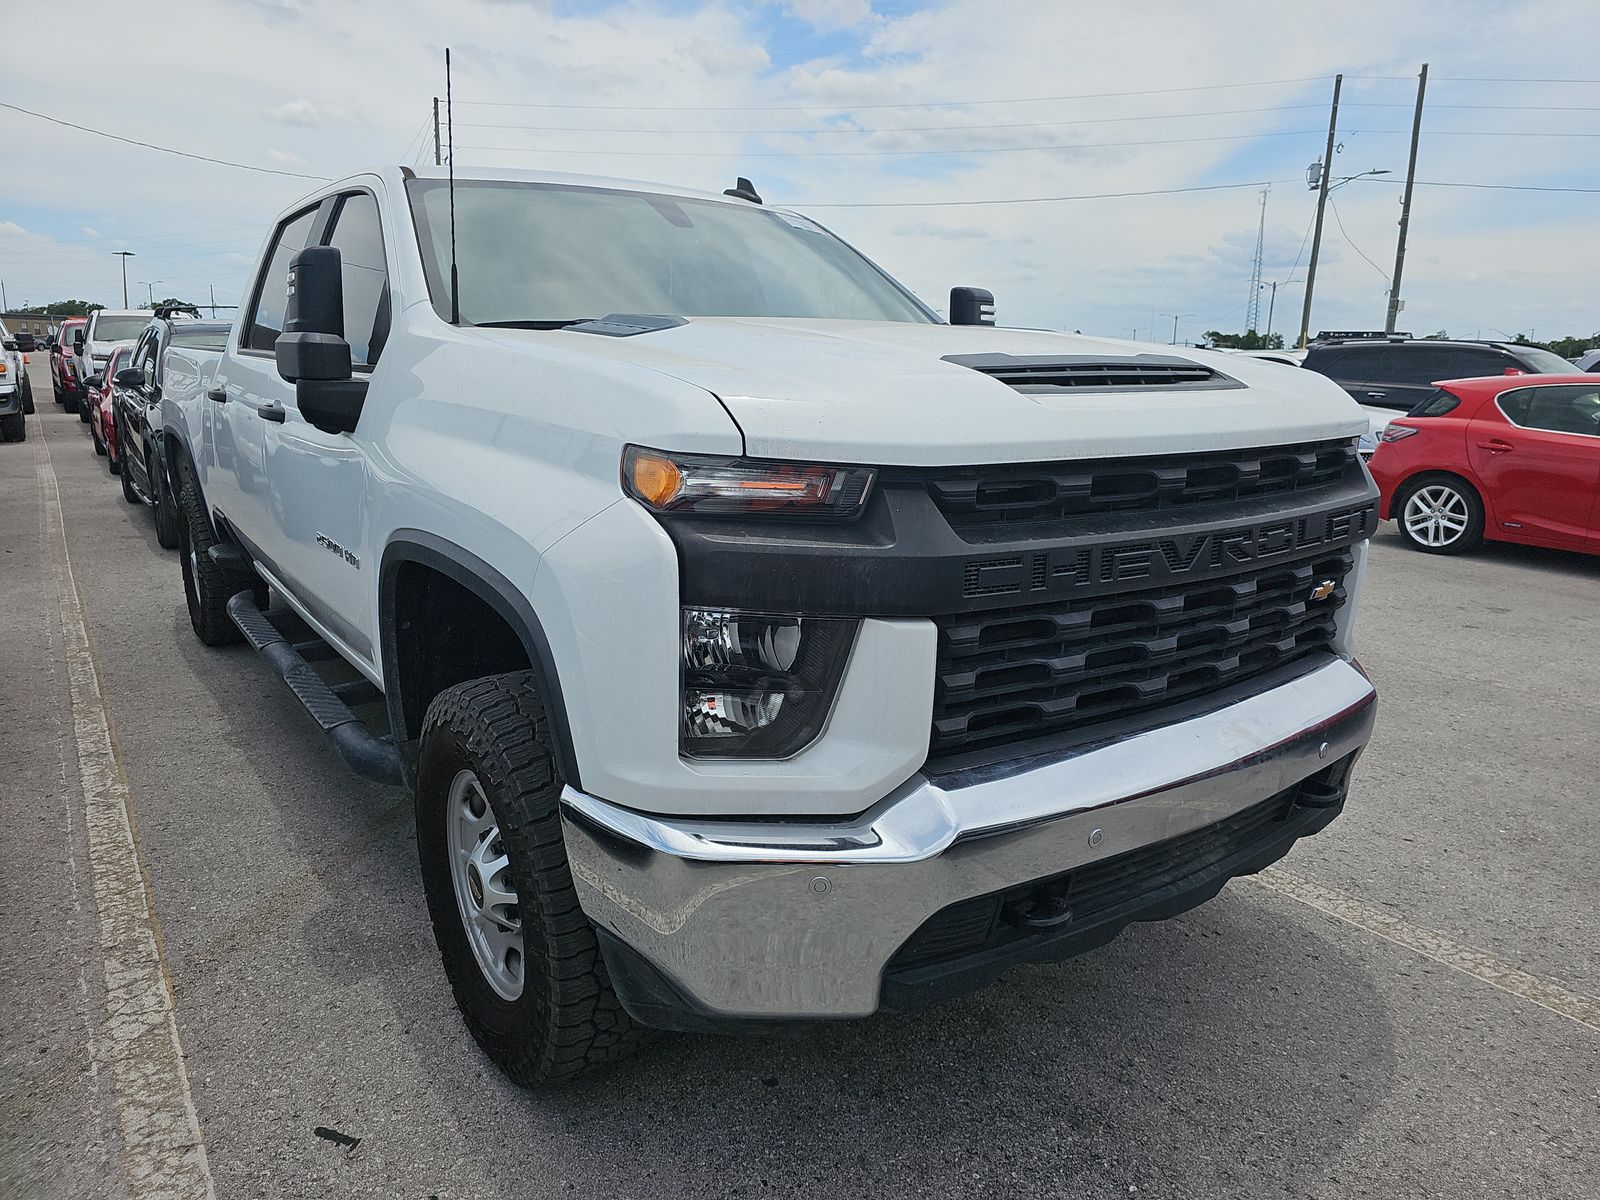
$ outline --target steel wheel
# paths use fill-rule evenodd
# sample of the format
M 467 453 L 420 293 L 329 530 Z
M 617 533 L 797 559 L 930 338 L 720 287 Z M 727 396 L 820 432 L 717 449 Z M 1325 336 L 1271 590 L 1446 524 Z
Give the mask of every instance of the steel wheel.
M 1450 547 L 1463 537 L 1471 521 L 1471 513 L 1465 497 L 1453 487 L 1445 484 L 1432 484 L 1418 489 L 1407 498 L 1402 517 L 1406 530 L 1415 541 L 1430 548 Z
M 515 1001 L 523 990 L 524 958 L 519 901 L 495 814 L 474 771 L 461 769 L 451 782 L 446 807 L 446 826 L 451 874 L 460 915 L 473 953 L 486 981 L 504 1000 Z

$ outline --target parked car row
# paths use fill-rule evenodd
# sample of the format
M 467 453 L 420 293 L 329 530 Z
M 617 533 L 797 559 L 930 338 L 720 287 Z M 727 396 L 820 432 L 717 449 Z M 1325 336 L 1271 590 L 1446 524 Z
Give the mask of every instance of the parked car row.
M 125 500 L 153 509 L 159 545 L 170 549 L 178 547 L 178 508 L 168 477 L 161 428 L 161 396 L 167 373 L 167 352 L 176 345 L 200 351 L 220 350 L 227 340 L 229 322 L 201 320 L 197 309 L 185 306 L 165 306 L 154 310 L 98 311 L 90 317 L 65 320 L 57 344 L 51 347 L 52 378 L 57 401 L 87 422 L 96 454 L 106 458 L 111 475 L 119 477 Z

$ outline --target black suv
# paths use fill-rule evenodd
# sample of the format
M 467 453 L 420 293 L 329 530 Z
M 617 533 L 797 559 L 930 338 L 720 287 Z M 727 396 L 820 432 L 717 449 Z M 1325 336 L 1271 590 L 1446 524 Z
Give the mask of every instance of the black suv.
M 142 503 L 154 509 L 158 544 L 168 549 L 178 546 L 180 513 L 166 470 L 160 398 L 165 381 L 167 348 L 175 344 L 220 352 L 225 347 L 231 322 L 201 320 L 199 310 L 191 305 L 160 305 L 113 380 L 113 408 L 124 498 L 130 503 Z
M 1408 412 L 1433 394 L 1435 381 L 1510 374 L 1573 373 L 1573 364 L 1547 350 L 1518 343 L 1352 335 L 1321 335 L 1310 346 L 1302 366 L 1335 380 L 1362 405 Z

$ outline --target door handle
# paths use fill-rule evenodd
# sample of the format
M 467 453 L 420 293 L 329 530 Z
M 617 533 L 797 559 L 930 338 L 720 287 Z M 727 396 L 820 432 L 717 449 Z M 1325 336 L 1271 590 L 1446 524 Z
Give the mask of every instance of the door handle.
M 1514 447 L 1511 443 L 1497 438 L 1492 438 L 1478 443 L 1478 447 L 1494 453 L 1504 453 L 1512 451 Z
M 269 403 L 256 406 L 255 410 L 258 416 L 266 420 L 282 424 L 286 419 L 286 410 L 280 405 L 276 403 Z
M 1372 399 L 1382 399 L 1386 397 L 1387 393 L 1383 391 L 1369 391 L 1365 393 L 1367 398 Z
M 227 402 L 228 397 L 225 389 L 221 387 L 212 387 L 207 389 L 206 394 L 208 399 L 221 403 Z

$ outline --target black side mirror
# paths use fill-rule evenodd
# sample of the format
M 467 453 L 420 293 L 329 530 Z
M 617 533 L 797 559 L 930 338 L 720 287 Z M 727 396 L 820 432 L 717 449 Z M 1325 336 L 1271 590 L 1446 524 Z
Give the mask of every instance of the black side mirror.
M 74 331 L 73 338 L 74 351 L 81 354 L 83 349 L 85 338 L 82 329 Z
M 995 325 L 994 299 L 992 293 L 984 289 L 971 287 L 954 287 L 950 292 L 949 320 L 952 325 Z
M 114 386 L 129 388 L 143 387 L 145 381 L 144 372 L 138 368 L 129 367 L 118 370 L 113 379 Z
M 354 379 L 350 347 L 343 335 L 342 263 L 340 252 L 334 247 L 308 247 L 295 254 L 289 270 L 284 329 L 275 342 L 275 358 L 279 376 L 296 385 L 296 403 L 302 415 L 315 427 L 328 433 L 353 432 L 360 417 L 367 389 L 367 381 Z
M 95 390 L 100 390 L 104 384 L 104 377 L 103 373 L 96 373 L 88 377 L 85 383 L 85 387 Z

